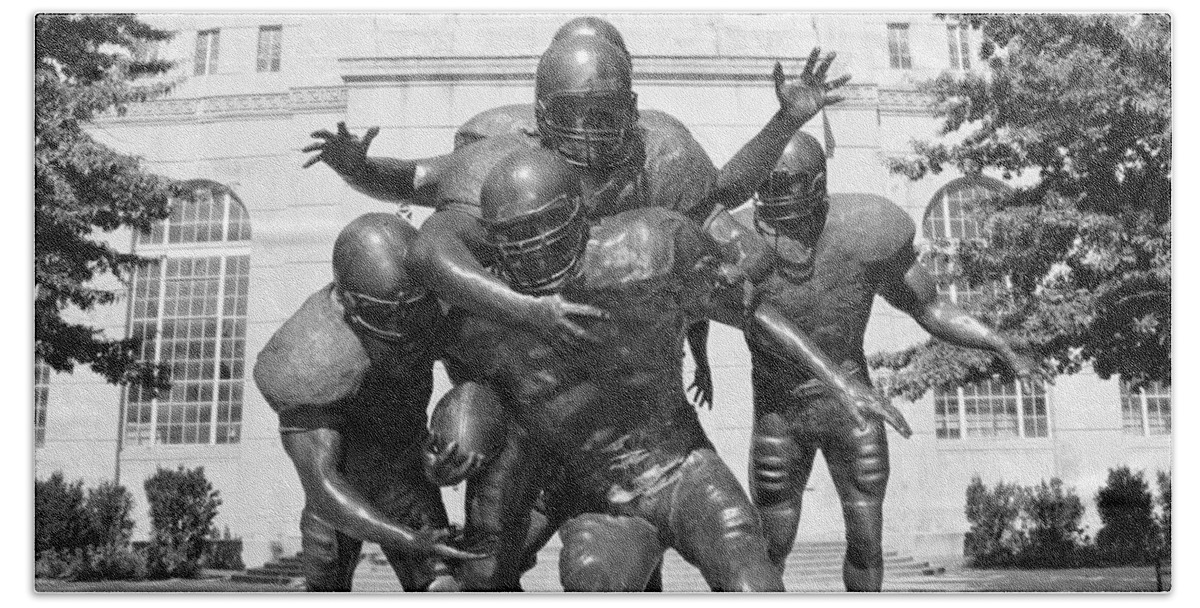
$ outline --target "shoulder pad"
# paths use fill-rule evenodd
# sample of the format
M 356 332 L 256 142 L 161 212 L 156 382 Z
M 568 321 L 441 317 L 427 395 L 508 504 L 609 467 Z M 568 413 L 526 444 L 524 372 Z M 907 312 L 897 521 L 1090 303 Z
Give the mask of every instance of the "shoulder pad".
M 517 133 L 505 133 L 486 138 L 464 146 L 453 153 L 451 162 L 443 169 L 445 173 L 438 181 L 438 209 L 451 204 L 478 208 L 483 183 L 489 171 L 499 162 L 514 152 L 531 147 L 538 147 L 539 143 L 536 138 Z
M 371 363 L 359 340 L 342 318 L 341 312 L 331 299 L 331 287 L 326 287 L 308 298 L 299 310 L 281 326 L 258 355 L 253 372 L 255 383 L 271 407 L 278 413 L 305 407 L 331 404 L 357 393 Z
M 639 110 L 639 123 L 645 128 L 650 128 L 668 130 L 681 130 L 686 132 L 687 128 L 682 121 L 667 113 L 659 110 L 649 109 Z
M 516 133 L 529 135 L 536 133 L 536 122 L 532 104 L 511 104 L 490 109 L 475 115 L 460 126 L 455 135 L 453 148 L 458 149 L 464 146 L 486 138 L 509 133 Z
M 901 207 L 881 196 L 863 193 L 840 193 L 830 195 L 830 207 L 825 227 L 825 231 L 836 231 L 840 243 L 856 245 L 865 255 L 865 261 L 880 261 L 889 259 L 911 247 L 915 236 L 915 223 Z

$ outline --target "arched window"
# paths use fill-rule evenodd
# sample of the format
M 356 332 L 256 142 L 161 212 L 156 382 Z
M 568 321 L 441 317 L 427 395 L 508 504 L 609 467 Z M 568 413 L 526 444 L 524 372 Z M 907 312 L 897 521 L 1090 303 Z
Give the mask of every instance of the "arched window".
M 132 284 L 130 334 L 142 338 L 141 359 L 165 364 L 170 371 L 171 389 L 158 397 L 132 386 L 127 393 L 124 420 L 124 439 L 127 445 L 237 443 L 240 439 L 245 367 L 245 342 L 248 294 L 250 224 L 243 204 L 225 186 L 200 180 L 190 184 L 190 196 L 172 201 L 172 215 L 148 234 L 136 236 L 136 252 L 159 260 L 138 270 Z
M 1044 386 L 1040 383 L 1022 385 L 1017 382 L 988 381 L 948 389 L 940 388 L 934 391 L 936 437 L 943 439 L 956 439 L 964 437 L 1048 437 L 1047 400 Z M 984 295 L 986 287 L 972 287 L 959 274 L 953 248 L 964 240 L 987 240 L 982 221 L 974 211 L 973 205 L 992 197 L 1005 194 L 1008 189 L 1002 182 L 979 176 L 972 176 L 953 181 L 937 192 L 927 208 L 923 224 L 924 236 L 935 244 L 929 255 L 929 264 L 938 282 L 939 296 L 966 307 Z
M 944 243 L 954 246 L 965 240 L 986 240 L 983 224 L 972 210 L 972 206 L 1004 192 L 1004 184 L 983 178 L 964 178 L 950 183 L 936 194 L 927 208 L 923 224 L 924 236 L 937 243 Z M 943 250 L 930 252 L 929 263 L 938 281 L 938 294 L 962 305 L 968 305 L 977 300 L 984 293 L 981 289 L 972 287 L 958 275 L 957 262 L 952 254 Z

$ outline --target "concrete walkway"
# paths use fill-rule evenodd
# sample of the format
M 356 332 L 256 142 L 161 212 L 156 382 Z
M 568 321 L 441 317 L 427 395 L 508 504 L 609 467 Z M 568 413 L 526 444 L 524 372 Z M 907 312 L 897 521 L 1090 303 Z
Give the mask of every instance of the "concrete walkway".
M 974 570 L 953 566 L 944 569 L 941 574 L 925 575 L 927 569 L 910 559 L 890 550 L 886 555 L 884 591 L 893 593 L 938 592 L 1156 592 L 1154 567 L 1133 567 L 1096 569 L 1019 571 L 1011 570 Z M 844 593 L 840 574 L 841 546 L 833 543 L 818 543 L 810 546 L 798 546 L 789 558 L 784 577 L 785 587 L 790 593 Z M 699 572 L 672 550 L 664 558 L 664 590 L 669 593 L 707 593 L 708 588 Z M 558 578 L 558 548 L 550 545 L 540 553 L 537 566 L 523 577 L 522 584 L 527 592 L 553 593 L 562 591 Z M 387 593 L 402 591 L 389 566 L 365 558 L 356 572 L 354 592 Z

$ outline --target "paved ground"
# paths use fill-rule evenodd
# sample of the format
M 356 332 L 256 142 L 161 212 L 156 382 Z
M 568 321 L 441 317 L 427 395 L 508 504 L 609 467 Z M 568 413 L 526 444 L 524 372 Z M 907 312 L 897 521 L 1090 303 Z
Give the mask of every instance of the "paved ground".
M 918 570 L 904 568 L 899 564 L 892 570 L 885 570 L 884 591 L 900 593 L 925 592 L 1153 592 L 1157 590 L 1154 567 L 1131 567 L 1067 570 L 979 570 L 951 567 L 938 575 L 924 575 Z M 805 556 L 793 553 L 783 579 L 788 592 L 807 593 L 844 593 L 838 567 L 804 567 Z M 664 588 L 666 592 L 685 593 L 706 592 L 708 588 L 697 570 L 671 550 L 664 560 Z M 548 547 L 539 554 L 539 563 L 521 581 L 527 592 L 562 592 L 557 576 L 557 549 Z M 377 565 L 365 560 L 356 573 L 355 590 L 368 593 L 397 592 L 401 590 L 386 565 Z
M 980 570 L 949 568 L 944 574 L 927 576 L 914 571 L 885 574 L 884 591 L 893 593 L 936 592 L 1150 592 L 1157 590 L 1154 567 L 1120 567 L 1113 568 L 1062 570 Z M 35 590 L 42 592 L 192 592 L 282 592 L 301 591 L 299 587 L 256 584 L 232 583 L 224 578 L 134 582 L 65 583 L 58 581 L 36 581 Z M 698 572 L 671 551 L 664 562 L 664 584 L 667 592 L 684 593 L 705 592 L 707 588 Z M 791 593 L 838 593 L 842 592 L 840 577 L 819 569 L 805 578 L 800 574 L 801 568 L 788 568 L 784 583 Z M 364 560 L 356 574 L 355 591 L 365 593 L 385 593 L 402 591 L 387 567 Z M 538 565 L 522 580 L 527 592 L 561 592 L 557 579 L 557 551 L 550 548 L 544 550 Z

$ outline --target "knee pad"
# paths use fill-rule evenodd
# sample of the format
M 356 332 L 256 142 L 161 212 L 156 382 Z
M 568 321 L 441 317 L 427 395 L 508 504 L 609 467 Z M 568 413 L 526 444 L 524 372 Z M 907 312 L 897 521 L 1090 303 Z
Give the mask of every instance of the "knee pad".
M 882 427 L 882 423 L 874 423 L 866 431 L 854 430 L 852 438 L 853 444 L 853 480 L 859 493 L 865 496 L 882 502 L 890 473 L 890 463 L 885 431 Z
M 792 480 L 791 469 L 794 465 L 797 452 L 795 444 L 787 435 L 787 428 L 779 414 L 767 414 L 761 418 L 754 430 L 752 445 L 750 478 L 751 494 L 756 505 L 760 507 L 771 507 L 785 502 L 792 497 Z

